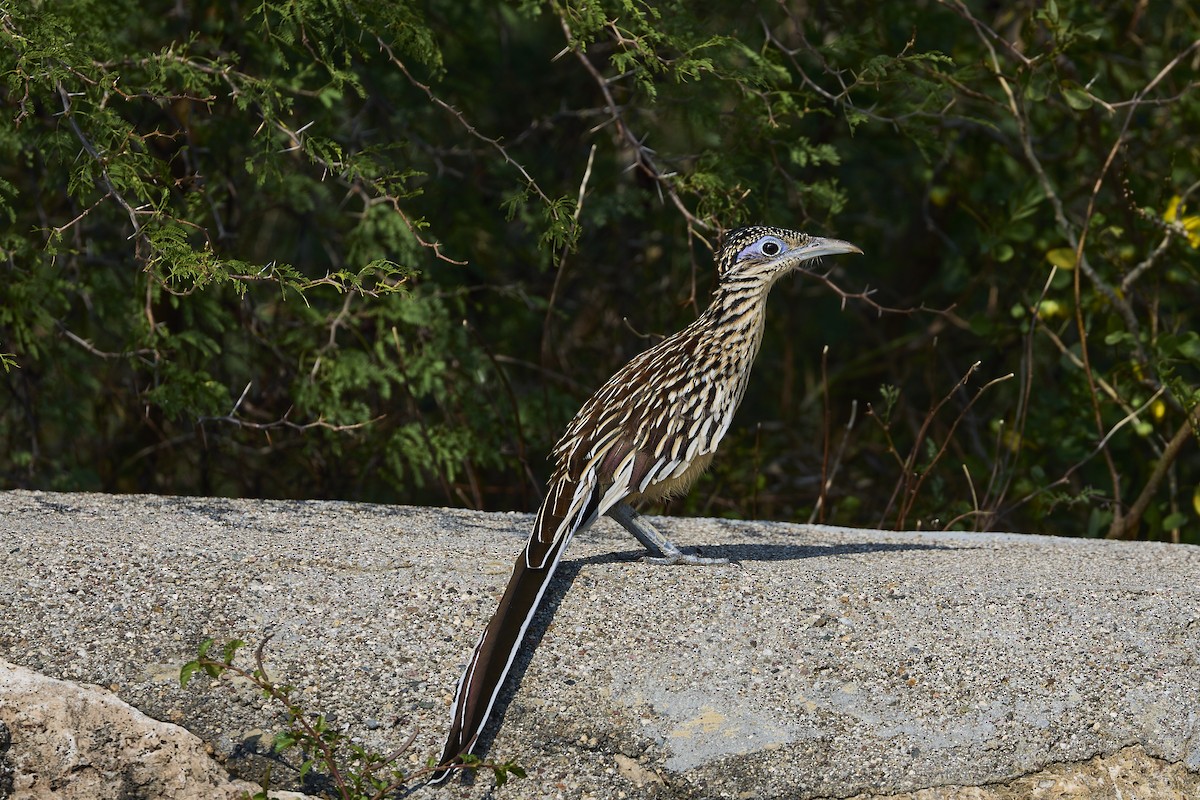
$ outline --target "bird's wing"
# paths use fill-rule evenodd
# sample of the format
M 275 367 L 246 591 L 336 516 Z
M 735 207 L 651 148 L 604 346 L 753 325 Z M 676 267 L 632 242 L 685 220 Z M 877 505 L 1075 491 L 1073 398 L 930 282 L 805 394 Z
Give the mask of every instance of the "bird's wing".
M 595 486 L 601 490 L 597 514 L 603 514 L 627 496 L 643 494 L 648 487 L 678 478 L 699 458 L 711 454 L 727 429 L 738 399 L 727 395 L 730 386 L 716 374 L 691 370 L 686 362 L 696 356 L 696 344 L 681 336 L 668 347 L 658 346 L 639 355 L 601 387 L 574 418 L 553 451 L 557 477 L 569 479 L 580 496 L 555 500 L 567 509 Z M 542 526 L 535 529 L 540 535 L 569 535 L 574 532 Z

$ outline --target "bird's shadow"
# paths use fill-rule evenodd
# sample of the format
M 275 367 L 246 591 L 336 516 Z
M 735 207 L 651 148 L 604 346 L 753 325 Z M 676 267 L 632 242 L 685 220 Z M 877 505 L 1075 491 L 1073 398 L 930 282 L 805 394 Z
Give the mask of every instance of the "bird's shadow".
M 859 544 L 813 545 L 797 545 L 764 543 L 708 545 L 682 549 L 710 558 L 722 558 L 735 565 L 750 562 L 775 562 L 799 560 L 816 557 L 830 557 L 884 552 L 964 549 L 938 544 L 868 542 Z M 643 548 L 580 558 L 566 564 L 563 568 L 572 564 L 582 565 L 640 561 L 647 554 Z M 553 587 L 559 580 L 556 575 Z
M 530 624 L 523 643 L 497 700 L 491 718 L 481 733 L 474 752 L 484 761 L 502 725 L 510 704 L 521 685 L 532 658 L 570 587 L 585 566 L 640 561 L 646 554 L 644 548 L 589 556 L 562 562 L 548 586 L 539 610 Z M 710 545 L 684 549 L 707 557 L 728 559 L 735 570 L 738 564 L 750 562 L 774 562 L 886 552 L 964 549 L 960 546 L 952 547 L 940 544 L 867 542 L 859 544 L 801 545 L 762 543 Z M 469 784 L 474 782 L 474 773 L 463 770 L 461 781 Z M 692 568 L 725 569 L 725 564 Z M 679 566 L 661 566 L 662 570 L 686 568 Z

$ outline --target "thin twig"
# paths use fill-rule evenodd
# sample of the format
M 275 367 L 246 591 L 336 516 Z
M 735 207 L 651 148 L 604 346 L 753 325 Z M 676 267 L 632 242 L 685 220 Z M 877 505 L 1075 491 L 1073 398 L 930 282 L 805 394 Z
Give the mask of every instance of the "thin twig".
M 512 385 L 506 373 L 484 338 L 470 323 L 464 320 L 463 324 L 475 340 L 476 344 L 490 361 L 500 380 L 510 407 L 513 421 L 517 458 L 523 469 L 539 505 L 543 499 L 540 486 L 534 475 L 527 456 L 527 445 L 521 417 L 521 408 Z M 525 502 L 526 507 L 532 504 Z M 528 496 L 523 495 L 526 501 Z
M 148 348 L 115 352 L 103 351 L 97 348 L 89 341 L 84 339 L 68 329 L 60 322 L 56 320 L 56 326 L 63 335 L 83 348 L 91 354 L 104 359 L 124 359 L 134 357 L 156 356 L 158 351 Z
M 63 84 L 59 82 L 56 87 L 62 102 L 64 117 L 87 153 L 95 160 L 100 169 L 101 177 L 109 195 L 124 209 L 131 223 L 133 230 L 132 238 L 137 237 L 140 246 L 142 236 L 142 229 L 137 217 L 137 213 L 113 183 L 107 167 L 107 161 L 98 151 L 86 136 L 76 121 L 70 96 Z
M 348 424 L 334 424 L 327 422 L 322 418 L 306 423 L 295 423 L 288 418 L 293 408 L 288 409 L 280 419 L 266 423 L 253 422 L 238 416 L 238 412 L 250 390 L 252 382 L 248 382 L 228 414 L 219 416 L 199 416 L 196 421 L 201 426 L 207 422 L 222 422 L 235 425 L 241 428 L 266 431 L 277 429 L 286 429 L 302 431 L 316 428 L 320 428 L 338 432 L 357 430 L 373 424 L 385 418 L 386 413 L 360 423 Z
M 635 166 L 654 181 L 660 192 L 666 195 L 686 221 L 689 238 L 693 236 L 703 239 L 698 230 L 711 231 L 716 225 L 696 217 L 687 207 L 669 179 L 673 173 L 669 174 L 659 168 L 653 156 L 653 151 L 645 145 L 644 140 L 635 135 L 624 119 L 622 112 L 612 93 L 609 80 L 605 78 L 587 56 L 583 48 L 576 42 L 564 12 L 560 10 L 559 20 L 567 42 L 567 47 L 592 78 L 601 92 L 619 136 L 635 153 Z
M 825 507 L 827 503 L 828 492 L 831 488 L 842 463 L 843 457 L 850 438 L 851 433 L 856 423 L 858 403 L 857 399 L 851 401 L 850 415 L 828 472 L 828 477 L 823 481 L 817 503 L 808 520 L 810 524 L 814 522 L 819 510 L 821 514 L 821 522 L 825 519 Z
M 974 513 L 980 513 L 980 509 L 977 495 L 973 480 L 971 476 L 970 471 L 967 465 L 963 462 L 962 469 L 969 487 L 972 500 L 972 505 Z
M 1148 403 L 1130 412 L 1113 426 L 1113 431 L 1108 432 L 1101 440 L 1102 444 L 1095 447 L 1086 455 L 1065 471 L 1059 478 L 1021 498 L 1005 509 L 1005 513 L 1009 513 L 1050 491 L 1069 482 L 1072 476 L 1096 456 L 1111 437 L 1112 432 L 1133 420 L 1154 401 Z M 1140 501 L 1152 487 L 1156 490 L 1162 479 L 1159 469 L 1164 473 L 1178 454 L 1178 450 L 1186 439 L 1186 434 L 1194 429 L 1192 418 L 1200 414 L 1200 404 L 1191 410 L 1183 426 L 1176 432 L 1168 446 L 1176 442 L 1176 449 L 1168 459 L 1166 450 L 1159 460 L 1152 475 L 1153 483 L 1149 481 L 1139 497 Z M 1136 526 L 1138 519 L 1133 517 L 1132 511 L 1124 516 L 1125 533 Z M 1110 525 L 1109 535 L 1113 538 L 1123 538 L 1123 535 L 1113 535 L 1113 530 Z M 1139 510 L 1139 517 L 1144 511 L 1144 507 Z
M 1154 250 L 1141 262 L 1134 267 L 1122 280 L 1120 286 L 1122 293 L 1128 293 L 1134 283 L 1146 272 L 1153 267 L 1159 258 L 1165 253 L 1173 239 L 1187 236 L 1187 232 L 1182 223 L 1178 219 L 1172 222 L 1164 224 L 1164 236 Z M 1182 208 L 1200 187 L 1200 180 L 1187 188 L 1180 196 L 1178 207 Z
M 568 256 L 566 247 L 559 259 L 555 276 L 543 321 L 542 332 L 542 358 L 543 364 L 548 363 L 548 355 L 550 347 L 550 325 L 560 287 L 567 270 Z M 586 195 L 587 186 L 591 175 L 597 146 L 594 142 L 590 148 L 586 166 L 580 184 L 574 214 L 574 223 L 578 229 L 581 214 Z
M 1093 185 L 1078 240 L 1074 245 L 1076 263 L 1080 268 L 1074 276 L 1075 319 L 1080 339 L 1080 349 L 1097 431 L 1103 432 L 1103 418 L 1090 361 L 1090 353 L 1087 344 L 1087 328 L 1083 313 L 1080 272 L 1083 268 L 1083 252 L 1094 216 L 1096 201 L 1106 176 L 1121 147 L 1138 106 L 1136 103 L 1129 107 L 1125 120 L 1111 148 Z M 1120 476 L 1112 455 L 1106 448 L 1103 452 L 1113 486 L 1113 520 L 1109 532 L 1110 536 L 1122 535 L 1127 530 L 1122 521 Z M 1132 337 L 1135 355 L 1149 378 L 1154 373 L 1140 341 L 1138 326 L 1130 305 L 1123 299 L 1115 306 L 1126 318 L 1128 330 Z M 1170 62 L 1144 87 L 1135 94 L 1134 101 L 1139 100 L 1149 92 L 1188 54 L 1200 47 L 1199 39 Z M 1097 286 L 1099 278 L 1089 273 L 1088 277 Z
M 437 259 L 460 266 L 468 262 L 454 259 L 444 254 L 440 242 L 426 240 L 420 233 L 420 226 L 410 218 L 401 205 L 400 200 L 378 181 L 366 177 L 356 171 L 353 179 L 345 178 L 349 193 L 361 198 L 365 210 L 378 203 L 388 203 L 405 225 L 409 232 L 420 246 L 432 250 Z M 270 123 L 293 143 L 288 149 L 302 152 L 311 163 L 323 169 L 327 174 L 342 175 L 347 172 L 348 164 L 344 161 L 327 159 L 307 147 L 304 132 L 312 122 L 293 130 L 276 118 Z
M 881 317 L 884 313 L 903 314 L 912 314 L 922 312 L 926 312 L 946 317 L 950 319 L 957 319 L 953 314 L 954 304 L 942 309 L 929 308 L 923 304 L 917 307 L 897 308 L 881 305 L 871 297 L 878 290 L 867 288 L 859 292 L 848 292 L 837 285 L 829 277 L 829 273 L 805 272 L 824 284 L 842 299 L 842 309 L 845 310 L 847 300 L 856 300 L 864 303 L 873 309 Z
M 817 517 L 819 521 L 824 521 L 824 510 L 828 480 L 831 432 L 830 427 L 831 419 L 827 366 L 829 346 L 824 344 L 821 353 L 820 367 L 821 371 L 821 386 L 823 406 L 823 445 L 820 489 L 817 501 L 809 521 L 813 521 L 813 516 Z
M 406 65 L 396 54 L 394 50 L 379 34 L 371 31 L 380 49 L 413 86 L 421 90 L 430 101 L 452 115 L 468 134 L 492 147 L 504 160 L 508 164 L 514 167 L 522 176 L 526 183 L 548 207 L 553 207 L 553 203 L 536 181 L 521 163 L 514 159 L 498 138 L 493 138 L 484 134 L 468 121 L 462 112 L 436 95 L 430 86 L 416 79 Z
M 927 466 L 917 476 L 910 490 L 907 494 L 898 519 L 897 528 L 901 527 L 905 519 L 915 503 L 916 497 L 925 481 L 946 452 L 957 428 L 968 412 L 989 388 L 1014 377 L 1014 372 L 992 379 L 978 389 L 975 394 L 962 409 L 952 423 L 943 440 L 941 445 Z M 913 448 L 911 465 L 915 463 L 915 457 L 924 438 L 925 429 L 936 413 L 950 398 L 956 390 L 964 386 L 971 373 L 980 365 L 978 361 L 960 382 L 931 413 Z

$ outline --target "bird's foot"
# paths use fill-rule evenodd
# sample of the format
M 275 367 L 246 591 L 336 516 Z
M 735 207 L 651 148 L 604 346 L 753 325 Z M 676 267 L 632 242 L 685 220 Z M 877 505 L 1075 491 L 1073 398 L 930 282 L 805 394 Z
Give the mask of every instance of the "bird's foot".
M 660 565 L 722 565 L 731 563 L 725 558 L 710 558 L 684 552 L 671 542 L 643 517 L 625 503 L 618 503 L 608 513 L 642 543 L 652 555 L 642 556 L 645 562 Z
M 661 556 L 644 556 L 642 560 L 647 563 L 658 565 L 726 565 L 730 563 L 728 558 L 719 558 L 705 557 L 690 553 L 679 551 Z

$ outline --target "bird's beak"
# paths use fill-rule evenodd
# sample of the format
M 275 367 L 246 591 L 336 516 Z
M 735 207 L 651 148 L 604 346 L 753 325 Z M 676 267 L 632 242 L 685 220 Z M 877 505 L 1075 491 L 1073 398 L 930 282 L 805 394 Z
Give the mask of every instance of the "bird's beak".
M 806 261 L 828 255 L 845 254 L 863 254 L 862 250 L 854 244 L 841 240 L 829 238 L 811 237 L 805 242 L 789 252 L 788 256 L 799 257 L 802 261 Z

